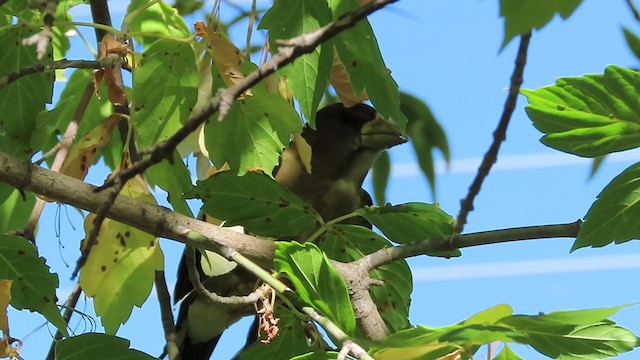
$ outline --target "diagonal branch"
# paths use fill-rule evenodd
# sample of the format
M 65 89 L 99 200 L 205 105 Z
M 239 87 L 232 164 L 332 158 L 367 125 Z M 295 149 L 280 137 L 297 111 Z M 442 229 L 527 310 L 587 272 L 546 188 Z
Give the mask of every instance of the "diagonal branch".
M 465 198 L 461 202 L 461 208 L 456 220 L 455 229 L 455 233 L 461 233 L 466 223 L 469 212 L 473 210 L 473 201 L 480 191 L 484 180 L 488 175 L 493 165 L 497 160 L 498 153 L 502 142 L 506 139 L 506 131 L 515 107 L 520 88 L 523 81 L 523 75 L 531 32 L 521 36 L 521 40 L 515 63 L 516 64 L 511 79 L 511 83 L 508 96 L 498 125 L 494 133 L 494 140 L 486 154 L 484 156 L 481 164 Z
M 219 111 L 219 119 L 223 118 L 237 97 L 273 73 L 278 69 L 292 62 L 300 56 L 313 52 L 318 45 L 334 37 L 343 31 L 352 27 L 367 16 L 389 4 L 399 0 L 372 0 L 361 7 L 344 15 L 337 20 L 319 29 L 282 42 L 284 46 L 280 47 L 270 60 L 262 65 L 258 69 L 230 87 L 222 90 L 213 98 L 197 113 L 191 116 L 182 128 L 169 138 L 141 152 L 150 156 L 134 163 L 133 166 L 107 181 L 98 190 L 102 190 L 112 186 L 118 181 L 124 183 L 138 174 L 141 174 L 153 165 L 169 157 L 180 142 L 193 132 L 213 114 Z

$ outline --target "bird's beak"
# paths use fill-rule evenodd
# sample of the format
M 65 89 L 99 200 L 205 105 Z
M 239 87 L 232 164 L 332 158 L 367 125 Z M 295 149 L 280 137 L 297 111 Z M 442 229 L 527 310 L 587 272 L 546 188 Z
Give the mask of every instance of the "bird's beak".
M 387 149 L 400 144 L 406 143 L 407 139 L 403 137 L 399 127 L 387 121 L 378 114 L 375 119 L 364 124 L 361 129 L 361 133 L 360 137 L 361 141 L 361 146 L 375 150 L 380 151 Z

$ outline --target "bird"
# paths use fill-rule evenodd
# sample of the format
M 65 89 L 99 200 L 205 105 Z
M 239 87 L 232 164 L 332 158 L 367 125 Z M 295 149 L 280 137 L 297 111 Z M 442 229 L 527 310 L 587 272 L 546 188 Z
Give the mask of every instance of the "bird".
M 341 103 L 335 103 L 318 110 L 315 119 L 315 128 L 308 124 L 304 126 L 301 136 L 295 137 L 282 153 L 280 164 L 274 169 L 273 176 L 276 181 L 307 202 L 327 221 L 352 212 L 366 205 L 372 205 L 371 197 L 362 187 L 363 181 L 380 152 L 407 141 L 398 126 L 387 121 L 371 106 L 362 103 L 347 108 Z M 205 360 L 209 359 L 224 330 L 243 317 L 255 312 L 252 305 L 215 304 L 196 296 L 189 278 L 184 254 L 178 272 L 178 276 L 173 299 L 182 299 L 177 322 L 180 355 L 183 360 Z M 206 289 L 222 296 L 246 295 L 255 289 L 258 282 L 256 277 L 243 268 L 217 254 L 209 253 L 205 257 L 196 252 L 196 264 Z M 207 266 L 223 268 L 219 275 L 206 278 L 201 268 L 203 264 Z M 372 226 L 361 218 L 351 218 L 347 223 Z M 301 241 L 311 233 L 301 235 L 295 239 Z M 310 162 L 306 151 L 300 149 L 311 149 Z M 255 336 L 249 336 L 249 340 L 255 340 Z

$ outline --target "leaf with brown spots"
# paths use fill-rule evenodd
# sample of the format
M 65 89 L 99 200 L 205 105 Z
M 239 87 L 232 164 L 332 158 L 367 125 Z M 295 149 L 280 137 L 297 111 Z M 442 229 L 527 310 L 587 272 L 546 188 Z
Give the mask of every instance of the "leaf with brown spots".
M 10 305 L 19 310 L 26 309 L 40 313 L 66 336 L 67 332 L 66 325 L 59 312 L 56 302 L 56 289 L 59 285 L 57 274 L 49 273 L 49 268 L 45 263 L 45 258 L 39 257 L 36 247 L 30 242 L 24 238 L 0 234 L 0 279 L 7 279 L 12 280 Z
M 96 243 L 93 247 L 85 265 L 80 273 L 80 283 L 87 296 L 92 297 L 96 314 L 101 317 L 101 322 L 107 333 L 115 333 L 119 327 L 129 318 L 134 305 L 140 307 L 147 299 L 151 291 L 154 281 L 155 271 L 163 269 L 164 258 L 156 237 L 130 226 L 112 220 L 106 219 L 102 224 Z M 156 203 L 145 182 L 139 175 L 127 182 L 120 194 L 152 204 Z M 94 214 L 90 214 L 85 220 L 85 233 L 89 233 L 93 224 Z M 128 153 L 124 154 L 122 162 L 124 168 L 129 164 Z
M 94 155 L 98 148 L 102 147 L 109 142 L 113 130 L 115 126 L 120 119 L 120 116 L 113 114 L 91 131 L 82 136 L 82 138 L 73 144 L 65 161 L 60 171 L 63 174 L 82 180 L 84 179 L 88 172 L 89 167 L 93 164 Z
M 336 92 L 336 94 L 340 99 L 343 104 L 347 107 L 353 106 L 369 99 L 368 95 L 364 89 L 356 94 L 354 91 L 349 74 L 346 69 L 344 64 L 341 61 L 336 51 L 334 51 L 333 63 L 331 73 L 331 84 Z

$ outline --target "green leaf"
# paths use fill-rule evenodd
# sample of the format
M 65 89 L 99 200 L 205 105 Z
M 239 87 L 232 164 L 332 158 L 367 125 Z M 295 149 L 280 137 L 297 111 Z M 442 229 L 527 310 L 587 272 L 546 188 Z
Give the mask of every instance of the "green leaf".
M 461 323 L 465 325 L 480 324 L 495 324 L 500 320 L 508 316 L 512 316 L 513 311 L 510 305 L 504 304 L 499 304 L 497 305 L 473 315 Z
M 45 258 L 39 257 L 36 247 L 24 238 L 0 234 L 0 278 L 14 280 L 11 290 L 11 305 L 18 310 L 26 309 L 40 313 L 60 331 L 67 336 L 66 324 L 63 320 L 56 304 L 56 290 L 59 284 L 57 274 L 49 273 L 49 268 L 45 263 Z
M 511 349 L 508 344 L 505 343 L 502 349 L 499 354 L 495 357 L 494 356 L 493 360 L 524 360 L 514 352 Z
M 329 351 L 317 350 L 317 351 L 297 356 L 290 359 L 291 360 L 334 360 L 338 359 L 337 354 L 338 356 L 338 353 L 334 351 Z
M 502 319 L 500 323 L 511 326 L 515 330 L 525 335 L 517 341 L 528 344 L 541 353 L 555 359 L 606 359 L 631 350 L 640 344 L 637 337 L 629 331 L 605 318 L 616 313 L 621 307 L 615 308 L 604 308 L 588 310 L 564 311 L 534 316 L 517 315 Z
M 293 284 L 296 291 L 304 301 L 311 305 L 323 315 L 330 319 L 347 334 L 352 334 L 355 329 L 355 317 L 346 284 L 342 278 L 331 266 L 329 260 L 318 247 L 311 243 L 283 242 L 276 242 L 276 257 L 274 261 L 274 266 L 276 271 L 287 275 Z
M 453 227 L 454 219 L 439 208 L 438 204 L 431 204 L 413 202 L 394 206 L 388 205 L 380 207 L 365 207 L 363 211 L 362 216 L 372 223 L 378 228 L 391 240 L 398 243 L 409 243 L 448 236 L 453 233 Z
M 371 295 L 387 325 L 392 333 L 405 329 L 409 326 L 408 317 L 409 313 L 410 297 L 412 290 L 412 276 L 411 271 L 406 261 L 402 259 L 380 267 L 370 272 L 372 278 L 382 280 L 384 285 L 370 287 Z M 363 226 L 345 225 L 335 225 L 318 239 L 317 245 L 331 259 L 343 262 L 350 262 L 383 248 L 391 246 L 389 241 Z
M 253 95 L 245 97 L 236 101 L 222 121 L 212 120 L 205 124 L 205 144 L 211 159 L 219 168 L 226 162 L 234 172 L 242 175 L 249 171 L 261 170 L 269 175 L 279 162 L 279 155 L 288 143 L 292 133 L 300 133 L 302 128 L 302 122 L 292 106 L 279 95 L 268 91 L 262 82 L 251 89 Z M 245 62 L 241 66 L 242 73 L 247 74 L 258 68 L 253 64 Z M 214 82 L 216 78 L 214 73 Z
M 196 101 L 198 81 L 194 52 L 189 44 L 179 43 L 164 39 L 159 39 L 149 46 L 143 54 L 135 73 L 133 81 L 132 108 L 131 120 L 135 127 L 139 144 L 143 149 L 164 140 L 176 132 L 188 118 Z
M 611 181 L 602 191 L 587 213 L 577 238 L 572 247 L 572 251 L 585 247 L 601 247 L 614 242 L 618 244 L 634 239 L 640 238 L 640 225 L 636 220 L 640 214 L 640 163 L 636 163 L 625 170 Z
M 0 197 L 0 233 L 7 233 L 8 231 L 22 229 L 26 224 L 33 209 L 35 202 L 35 196 L 31 193 L 24 193 L 25 197 L 24 199 L 19 190 L 15 189 L 11 189 L 5 201 L 2 203 Z
M 389 155 L 387 151 L 382 151 L 374 163 L 371 170 L 371 176 L 375 201 L 377 205 L 382 205 L 386 204 L 386 198 L 385 194 L 390 174 L 391 167 L 391 163 Z
M 436 197 L 435 186 L 436 182 L 433 155 L 436 148 L 440 151 L 448 166 L 450 161 L 450 152 L 447 138 L 443 129 L 437 121 L 427 104 L 423 101 L 402 91 L 400 94 L 402 112 L 406 115 L 409 120 L 407 127 L 407 132 L 414 148 L 420 169 L 427 178 L 432 193 L 434 198 Z
M 313 228 L 320 221 L 320 216 L 303 200 L 266 175 L 255 173 L 248 173 L 241 177 L 237 176 L 230 171 L 216 173 L 203 181 L 198 181 L 197 187 L 185 194 L 187 198 L 201 198 L 204 202 L 203 209 L 206 213 L 226 222 L 226 225 L 242 225 L 252 233 L 264 236 L 282 237 L 299 235 Z
M 533 29 L 540 29 L 544 26 L 558 13 L 563 19 L 567 19 L 582 2 L 582 0 L 564 0 L 560 1 L 554 0 L 500 0 L 500 14 L 505 20 L 505 36 L 501 48 L 504 49 L 509 42 L 516 36 L 526 33 Z
M 243 349 L 238 356 L 239 359 L 261 360 L 282 359 L 289 359 L 301 354 L 307 353 L 310 349 L 310 345 L 305 334 L 305 326 L 298 317 L 294 315 L 291 311 L 283 306 L 276 306 L 274 313 L 274 317 L 279 319 L 277 326 L 279 329 L 277 336 L 270 343 L 266 344 L 260 341 L 256 341 L 248 347 Z M 261 331 L 262 339 L 265 334 Z
M 400 110 L 400 102 L 398 86 L 385 64 L 379 49 L 376 37 L 368 20 L 364 18 L 352 28 L 342 32 L 336 36 L 335 41 L 336 50 L 349 75 L 355 94 L 365 90 L 376 110 L 386 118 L 390 119 L 404 131 L 407 123 L 406 117 Z M 358 0 L 331 0 L 330 4 L 334 21 L 344 14 L 360 7 Z
M 598 171 L 601 167 L 605 160 L 606 156 L 601 156 L 594 158 L 592 162 L 589 175 L 589 179 L 593 178 Z
M 25 157 L 30 156 L 37 151 L 31 145 L 31 137 L 35 129 L 35 119 L 37 114 L 45 108 L 45 103 L 51 103 L 54 77 L 53 72 L 44 72 L 23 77 L 12 83 L 0 89 L 0 113 L 2 113 L 2 121 L 0 121 L 0 150 L 10 154 Z M 22 46 L 22 39 L 29 37 L 39 29 L 20 24 L 11 26 L 0 28 L 0 47 L 3 51 L 0 61 L 0 77 L 8 73 L 38 63 L 35 46 Z M 51 61 L 51 53 L 49 52 L 42 61 Z
M 162 1 L 157 2 L 151 6 L 147 5 L 154 0 L 132 0 L 127 9 L 127 15 L 123 21 L 123 28 L 129 26 L 130 31 L 134 33 L 134 39 L 144 44 L 146 50 L 153 42 L 160 40 L 161 37 L 136 35 L 136 33 L 154 33 L 171 37 L 180 38 L 186 38 L 191 35 L 190 30 L 182 18 L 173 7 Z M 173 45 L 178 45 L 178 42 L 172 41 Z
M 281 75 L 286 76 L 290 89 L 295 97 L 299 100 L 300 107 L 304 115 L 310 122 L 314 121 L 318 106 L 329 81 L 333 58 L 333 42 L 327 42 L 315 48 L 312 53 L 304 55 L 280 70 Z M 271 49 L 278 49 L 278 40 L 286 40 L 318 29 L 331 21 L 331 12 L 325 1 L 309 0 L 279 0 L 265 13 L 258 28 L 269 30 L 269 38 Z
M 546 134 L 540 140 L 546 145 L 562 151 L 585 157 L 596 157 L 619 151 L 635 148 L 640 145 L 640 99 L 637 95 L 640 91 L 640 73 L 617 66 L 608 66 L 603 74 L 575 77 L 559 78 L 555 84 L 535 90 L 521 90 L 529 102 L 525 109 L 537 129 Z
M 183 194 L 192 189 L 191 176 L 183 161 L 175 150 L 173 156 L 173 161 L 163 161 L 154 165 L 145 172 L 150 184 L 154 184 L 167 192 L 167 200 L 172 206 L 174 210 L 186 216 L 193 217 L 193 214 L 185 200 Z
M 636 57 L 636 58 L 640 60 L 640 38 L 637 36 L 627 28 L 623 26 L 623 32 L 628 45 L 630 49 Z
M 87 359 L 98 360 L 109 360 L 113 359 L 124 360 L 151 360 L 156 358 L 134 349 L 130 349 L 130 344 L 129 340 L 110 335 L 97 333 L 88 333 L 62 340 L 56 343 L 55 352 L 55 360 L 83 360 Z
M 377 342 L 371 346 L 368 353 L 377 360 L 417 359 L 437 359 L 460 349 L 459 345 L 445 342 L 440 342 L 439 338 L 449 327 L 440 329 L 434 328 L 428 328 L 419 324 L 418 326 L 398 332 L 392 334 L 382 341 Z

